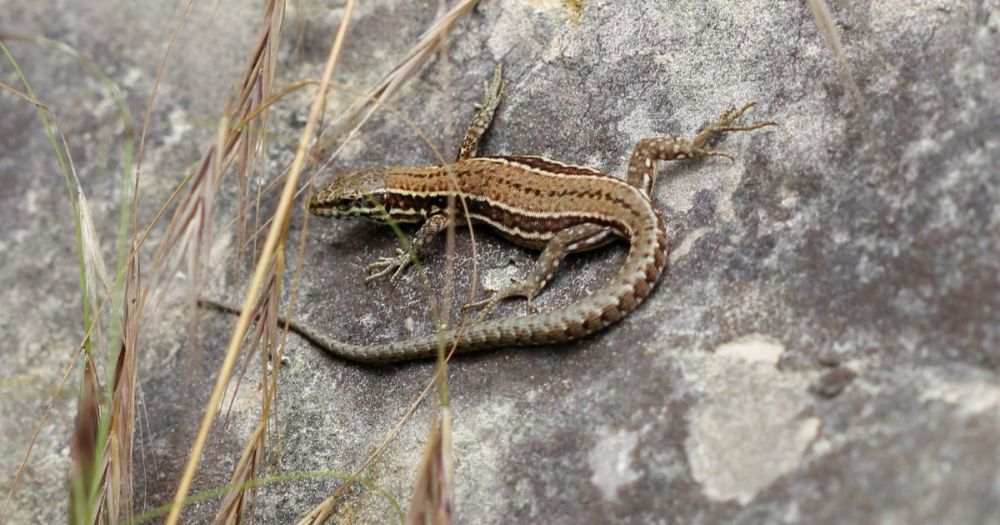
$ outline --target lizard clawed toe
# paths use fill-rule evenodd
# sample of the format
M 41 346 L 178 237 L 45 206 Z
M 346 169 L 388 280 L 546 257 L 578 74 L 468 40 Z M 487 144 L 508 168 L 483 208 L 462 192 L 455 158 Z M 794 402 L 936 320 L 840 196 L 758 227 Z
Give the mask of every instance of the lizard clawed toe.
M 725 110 L 721 116 L 714 122 L 707 129 L 716 133 L 738 131 L 748 131 L 770 126 L 777 126 L 778 124 L 773 121 L 757 121 L 742 125 L 734 125 L 734 123 L 742 117 L 744 113 L 756 105 L 756 101 L 749 101 L 739 108 L 732 107 Z
M 463 313 L 465 311 L 481 308 L 483 309 L 476 318 L 477 323 L 482 322 L 492 310 L 502 299 L 497 299 L 497 294 L 494 293 L 482 300 L 465 304 L 462 308 Z
M 714 156 L 727 158 L 730 162 L 735 162 L 735 158 L 727 152 L 718 150 L 699 150 L 698 152 L 699 156 Z

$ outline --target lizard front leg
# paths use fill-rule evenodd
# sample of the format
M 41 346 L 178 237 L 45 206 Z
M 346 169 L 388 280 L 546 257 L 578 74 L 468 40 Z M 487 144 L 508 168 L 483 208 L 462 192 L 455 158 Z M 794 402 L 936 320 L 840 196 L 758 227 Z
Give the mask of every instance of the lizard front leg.
M 366 267 L 367 276 L 364 282 L 369 283 L 393 273 L 389 281 L 395 282 L 415 259 L 419 259 L 435 236 L 445 228 L 450 220 L 446 213 L 430 216 L 417 232 L 411 244 L 412 254 L 399 248 L 393 257 L 381 257 Z M 484 83 L 484 92 L 483 99 L 477 106 L 478 112 L 470 124 L 457 155 L 457 162 L 475 156 L 483 134 L 487 131 L 507 87 L 507 82 L 502 79 L 502 64 L 498 64 L 494 71 L 492 83 Z
M 412 262 L 417 261 L 426 253 L 426 249 L 437 235 L 446 228 L 450 220 L 450 216 L 445 213 L 439 213 L 429 217 L 418 230 L 410 244 L 410 250 L 397 249 L 397 254 L 393 257 L 380 257 L 377 261 L 370 264 L 366 267 L 366 284 L 391 274 L 390 282 L 396 282 L 403 272 Z
M 616 236 L 615 231 L 605 225 L 586 223 L 565 229 L 555 235 L 547 244 L 535 264 L 527 279 L 515 279 L 506 287 L 494 293 L 485 299 L 465 305 L 463 309 L 484 308 L 478 319 L 483 320 L 494 307 L 505 299 L 513 297 L 525 297 L 530 312 L 538 312 L 533 300 L 551 280 L 560 264 L 567 254 L 589 250 L 608 243 Z
M 495 69 L 492 84 L 484 84 L 484 94 L 482 102 L 477 105 L 478 112 L 468 127 L 467 132 L 461 144 L 456 161 L 460 161 L 477 156 L 478 147 L 482 137 L 488 129 L 493 119 L 496 110 L 502 98 L 508 83 L 502 79 L 502 64 L 498 64 Z

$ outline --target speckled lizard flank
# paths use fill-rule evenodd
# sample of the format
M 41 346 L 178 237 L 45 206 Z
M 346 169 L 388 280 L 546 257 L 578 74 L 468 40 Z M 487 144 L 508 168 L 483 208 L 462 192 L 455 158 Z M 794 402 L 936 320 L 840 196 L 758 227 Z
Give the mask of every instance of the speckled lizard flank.
M 478 322 L 462 330 L 448 329 L 443 337 L 446 350 L 455 346 L 459 352 L 509 346 L 551 344 L 584 337 L 617 322 L 639 305 L 654 288 L 667 262 L 668 248 L 663 221 L 651 202 L 650 192 L 655 180 L 655 161 L 730 155 L 702 148 L 720 132 L 755 130 L 775 123 L 734 124 L 753 103 L 725 111 L 720 118 L 691 139 L 663 137 L 638 141 L 628 168 L 627 183 L 594 169 L 528 156 L 478 157 L 477 149 L 506 88 L 499 66 L 492 83 L 486 87 L 484 100 L 463 141 L 456 162 L 447 166 L 374 168 L 339 177 L 312 197 L 308 208 L 314 214 L 339 218 L 365 218 L 381 222 L 422 223 L 411 244 L 416 256 L 423 254 L 436 235 L 452 221 L 488 224 L 511 242 L 543 251 L 528 277 L 466 308 L 483 308 L 482 320 L 494 305 L 509 297 L 525 296 L 530 313 L 518 317 Z M 631 247 L 621 268 L 604 286 L 570 305 L 540 313 L 531 301 L 549 282 L 565 255 L 598 247 L 619 239 L 625 239 Z M 295 328 L 319 346 L 340 357 L 355 361 L 378 363 L 434 356 L 441 341 L 435 334 L 376 345 L 358 345 L 336 340 L 295 322 Z M 400 251 L 393 257 L 383 257 L 368 267 L 369 281 L 392 274 L 394 282 L 411 262 L 411 254 Z M 447 204 L 449 196 L 466 203 L 449 212 Z

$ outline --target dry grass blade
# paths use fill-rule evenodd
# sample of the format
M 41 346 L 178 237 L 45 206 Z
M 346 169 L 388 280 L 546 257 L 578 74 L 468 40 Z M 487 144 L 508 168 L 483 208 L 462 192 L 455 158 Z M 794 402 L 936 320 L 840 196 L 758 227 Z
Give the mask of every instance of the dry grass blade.
M 849 12 L 851 16 L 861 24 L 864 29 L 872 38 L 880 54 L 883 61 L 895 68 L 897 67 L 895 62 L 886 49 L 882 41 L 866 17 L 852 6 L 848 0 L 837 0 L 838 4 Z
M 348 135 L 340 144 L 346 144 L 379 107 L 388 99 L 410 78 L 415 74 L 440 46 L 460 18 L 466 14 L 477 4 L 479 0 L 461 0 L 429 29 L 425 32 L 400 63 L 345 111 L 333 124 L 328 138 L 320 142 L 317 148 L 321 150 L 328 149 L 333 141 L 338 139 L 344 130 L 350 128 Z M 337 157 L 335 153 L 331 158 Z
M 447 407 L 443 407 L 435 424 L 432 428 L 422 456 L 407 516 L 407 523 L 411 525 L 446 525 L 451 523 L 454 501 L 454 475 L 451 434 L 451 422 L 450 411 Z
M 280 295 L 280 279 L 284 272 L 284 261 L 280 250 L 269 270 L 268 287 L 254 310 L 261 314 L 251 346 L 259 348 L 260 359 L 262 408 L 256 430 L 247 443 L 230 479 L 230 486 L 237 487 L 223 498 L 214 520 L 215 523 L 239 523 L 244 515 L 252 515 L 257 485 L 251 482 L 259 475 L 265 458 L 268 423 L 276 392 L 280 351 L 277 347 L 276 324 L 274 320 Z M 265 9 L 261 33 L 250 62 L 237 103 L 242 120 L 238 127 L 259 130 L 259 133 L 246 133 L 237 150 L 237 176 L 240 186 L 240 210 L 238 216 L 236 261 L 242 259 L 239 252 L 246 235 L 246 222 L 249 212 L 250 167 L 255 163 L 263 168 L 264 134 L 267 124 L 267 109 L 272 101 L 272 86 L 284 13 L 284 2 L 270 1 Z M 269 362 L 273 357 L 275 365 L 270 382 L 267 377 Z M 233 392 L 238 389 L 247 366 L 243 366 Z M 254 352 L 247 352 L 248 361 Z M 258 188 L 257 201 L 259 205 L 260 192 Z
M 126 270 L 125 279 L 124 309 L 121 330 L 120 346 L 111 395 L 110 430 L 103 456 L 100 491 L 98 495 L 98 517 L 103 517 L 102 522 L 116 523 L 125 516 L 130 516 L 133 512 L 132 483 L 132 464 L 136 409 L 138 342 L 139 332 L 139 315 L 136 307 L 139 276 L 138 261 L 132 257 Z
M 100 252 L 100 243 L 93 220 L 93 216 L 87 199 L 77 179 L 77 206 L 81 224 L 81 242 L 84 249 L 84 258 L 88 271 L 88 283 L 101 284 L 100 288 L 93 286 L 89 287 L 92 305 L 96 308 L 108 290 L 110 283 L 106 266 Z
M 826 38 L 828 43 L 837 59 L 842 82 L 866 120 L 869 118 L 869 111 L 848 63 L 839 34 L 834 23 L 832 15 L 825 0 L 807 0 L 807 4 L 819 28 Z
M 240 191 L 238 225 L 236 233 L 237 247 L 234 263 L 238 264 L 242 259 L 241 248 L 244 244 L 248 230 L 247 221 L 250 216 L 250 193 L 253 167 L 258 166 L 262 173 L 265 168 L 264 155 L 266 150 L 265 137 L 268 121 L 268 110 L 271 104 L 281 96 L 273 97 L 273 83 L 280 45 L 285 6 L 285 1 L 270 0 L 265 7 L 260 35 L 249 62 L 235 106 L 234 115 L 241 116 L 237 128 L 251 130 L 239 144 L 236 174 Z M 259 209 L 260 190 L 258 186 L 255 199 Z
M 152 276 L 137 299 L 134 294 L 126 304 L 135 306 L 126 328 L 115 393 L 115 414 L 133 414 L 135 389 L 135 345 L 141 308 L 151 299 L 156 302 L 156 292 L 164 290 L 179 264 L 186 260 L 192 286 L 191 298 L 193 303 L 199 279 L 202 258 L 211 243 L 211 228 L 215 199 L 223 177 L 235 158 L 239 159 L 239 174 L 241 180 L 248 179 L 243 174 L 253 168 L 252 153 L 263 151 L 261 134 L 248 133 L 256 125 L 261 130 L 266 120 L 266 106 L 261 107 L 261 101 L 269 97 L 277 51 L 276 34 L 283 18 L 284 2 L 271 1 L 265 14 L 264 27 L 239 90 L 227 112 L 236 116 L 240 124 L 230 129 L 228 118 L 222 118 L 213 148 L 207 152 L 197 170 L 185 181 L 186 190 L 169 224 L 165 236 L 154 255 Z M 131 462 L 132 418 L 112 426 L 121 433 L 114 433 L 108 443 L 111 456 L 107 465 L 106 481 L 121 480 L 126 488 L 132 484 L 127 469 Z M 115 503 L 112 489 L 107 491 L 108 503 Z M 131 512 L 131 500 L 126 498 L 124 508 Z
M 202 255 L 208 251 L 212 236 L 211 228 L 216 196 L 226 167 L 231 159 L 227 144 L 234 144 L 239 134 L 229 133 L 227 137 L 221 139 L 205 156 L 189 182 L 187 192 L 181 199 L 176 210 L 169 223 L 165 234 L 155 253 L 151 267 L 152 277 L 142 298 L 144 304 L 151 303 L 155 309 L 168 282 L 174 276 L 181 262 L 186 260 L 191 279 L 191 290 L 197 290 L 199 279 Z M 220 134 L 229 130 L 228 119 L 223 117 L 219 124 Z
M 100 423 L 100 388 L 91 356 L 86 355 L 75 427 L 71 447 L 72 469 L 70 480 L 70 522 L 81 524 L 90 522 L 92 518 L 89 514 L 91 507 L 89 500 L 93 491 L 94 467 L 97 458 L 98 438 Z
M 91 455 L 86 500 L 89 506 L 94 483 L 98 483 L 96 499 L 90 518 L 96 523 L 117 523 L 122 516 L 132 514 L 131 469 L 132 440 L 134 428 L 135 376 L 135 359 L 138 330 L 134 315 L 129 316 L 138 282 L 138 269 L 133 257 L 126 273 L 126 300 L 123 305 L 122 337 L 118 341 L 120 346 L 114 368 L 114 379 L 111 392 L 112 407 L 107 415 L 105 434 L 100 434 L 102 420 L 98 414 L 94 447 L 101 446 L 100 455 Z M 100 337 L 100 314 L 111 295 L 111 283 L 103 258 L 92 214 L 73 162 L 65 136 L 60 130 L 59 135 L 65 150 L 69 170 L 76 188 L 76 209 L 80 226 L 80 244 L 86 269 L 88 297 L 94 317 L 84 341 Z M 88 353 L 84 371 L 84 384 L 96 387 L 97 381 L 92 358 Z M 71 499 L 75 518 L 85 517 L 90 507 L 77 507 L 85 501 Z M 100 457 L 100 471 L 95 474 L 93 464 Z M 96 404 L 91 408 L 100 411 L 100 404 Z M 85 403 L 81 398 L 81 411 Z
M 262 104 L 271 94 L 281 24 L 284 17 L 284 2 L 272 0 L 266 5 L 263 27 L 236 95 L 225 112 L 236 124 L 231 127 L 225 116 L 220 122 L 219 133 L 214 146 L 205 155 L 188 183 L 188 188 L 169 224 L 163 240 L 158 247 L 151 269 L 158 279 L 151 283 L 150 290 L 164 290 L 163 280 L 171 277 L 181 260 L 186 258 L 191 278 L 191 291 L 197 290 L 201 256 L 206 253 L 212 240 L 211 229 L 215 200 L 222 177 L 235 161 L 238 167 L 237 176 L 240 181 L 245 181 L 263 152 L 263 131 L 267 121 L 267 105 Z M 194 306 L 196 296 L 192 291 L 190 305 Z M 245 209 L 245 200 L 240 206 Z
M 236 488 L 225 496 L 213 521 L 214 524 L 233 524 L 240 523 L 245 510 L 252 511 L 253 497 L 257 486 L 251 482 L 256 478 L 264 461 L 266 436 L 268 426 L 266 416 L 258 424 L 245 447 L 228 485 Z
M 278 343 L 277 325 L 276 321 L 281 287 L 278 276 L 284 273 L 284 255 L 279 251 L 272 267 L 267 289 L 255 309 L 260 315 L 248 348 L 259 348 L 261 379 L 262 408 L 257 426 L 247 443 L 233 472 L 228 485 L 235 488 L 223 498 L 213 522 L 219 524 L 239 523 L 243 515 L 252 515 L 258 485 L 254 483 L 260 472 L 265 458 L 269 420 L 275 400 L 282 350 Z M 244 372 L 249 366 L 244 366 L 233 388 L 233 393 L 239 388 Z M 269 363 L 274 369 L 268 378 Z M 252 356 L 254 352 L 247 352 L 247 360 Z
M 355 2 L 349 0 L 345 6 L 340 27 L 334 38 L 324 71 L 320 87 L 299 140 L 299 144 L 276 209 L 275 216 L 254 270 L 240 316 L 231 337 L 211 395 L 206 405 L 203 417 L 186 466 L 180 480 L 166 523 L 172 525 L 177 523 L 210 431 L 215 419 L 216 409 L 231 378 L 242 341 L 248 330 L 252 315 L 251 309 L 264 283 L 265 278 L 279 251 L 283 250 L 294 196 L 305 164 L 306 154 L 325 104 L 325 95 L 342 47 Z
M 132 511 L 131 488 L 131 463 L 134 409 L 136 339 L 122 332 L 138 333 L 133 323 L 119 324 L 119 317 L 112 313 L 110 325 L 115 337 L 108 345 L 113 362 L 108 363 L 110 389 L 107 397 L 101 397 L 90 342 L 102 327 L 101 314 L 107 304 L 122 305 L 125 318 L 134 302 L 138 272 L 133 256 L 124 262 L 127 243 L 130 194 L 126 175 L 121 208 L 118 273 L 115 284 L 125 275 L 127 292 L 116 291 L 108 277 L 91 211 L 75 168 L 68 143 L 58 124 L 58 118 L 36 100 L 35 104 L 42 112 L 50 114 L 65 152 L 66 165 L 59 157 L 67 181 L 77 229 L 77 248 L 81 261 L 81 285 L 84 290 L 84 316 L 85 333 L 54 394 L 31 438 L 31 445 L 81 353 L 85 356 L 78 421 L 74 437 L 74 467 L 70 511 L 74 523 L 96 522 L 116 523 Z M 10 37 L 36 43 L 68 53 L 106 86 L 121 109 L 125 135 L 124 154 L 126 174 L 131 172 L 131 123 L 126 106 L 115 83 L 71 46 L 42 38 Z M 17 480 L 31 452 L 30 444 L 0 513 L 1 522 Z M 55 147 L 55 133 L 48 133 Z

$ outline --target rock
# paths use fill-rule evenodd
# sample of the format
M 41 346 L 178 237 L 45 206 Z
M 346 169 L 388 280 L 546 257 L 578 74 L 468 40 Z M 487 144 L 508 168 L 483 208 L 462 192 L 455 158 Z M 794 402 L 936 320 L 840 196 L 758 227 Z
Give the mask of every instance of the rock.
M 484 154 L 537 154 L 622 175 L 633 144 L 645 136 L 692 134 L 726 107 L 757 99 L 752 117 L 777 120 L 781 127 L 729 135 L 713 146 L 735 157 L 664 164 L 653 192 L 675 248 L 666 272 L 648 301 L 612 329 L 577 343 L 459 357 L 449 367 L 456 483 L 455 523 L 720 523 L 1000 523 L 1000 236 L 1000 133 L 1000 69 L 996 2 L 955 4 L 944 10 L 905 5 L 857 5 L 875 34 L 836 5 L 831 6 L 870 118 L 860 112 L 839 78 L 836 60 L 805 6 L 646 1 L 578 2 L 580 12 L 554 1 L 483 2 L 455 27 L 446 62 L 434 60 L 390 102 L 451 158 L 493 66 L 502 61 L 511 86 L 482 148 Z M 0 456 L 8 476 L 16 470 L 32 427 L 82 335 L 72 217 L 56 162 L 32 106 L 0 91 L 0 259 L 0 329 L 9 347 L 1 359 L 9 378 L 27 378 L 46 388 L 17 387 L 0 406 Z M 292 335 L 280 379 L 279 414 L 270 433 L 266 474 L 354 470 L 394 427 L 434 372 L 431 361 L 375 369 L 339 362 Z M 227 94 L 240 79 L 259 24 L 259 5 L 227 1 L 198 5 L 170 59 L 156 99 L 143 168 L 142 226 L 208 146 Z M 396 284 L 362 285 L 362 266 L 396 249 L 392 230 L 377 225 L 310 220 L 294 215 L 289 247 L 306 234 L 303 260 L 289 249 L 288 268 L 303 264 L 295 316 L 345 338 L 384 341 L 432 331 L 427 293 L 413 271 Z M 186 350 L 187 312 L 169 300 L 158 318 L 147 321 L 141 365 L 143 418 L 137 424 L 135 500 L 145 509 L 170 501 L 233 322 L 224 314 L 202 313 L 203 355 Z M 54 10 L 38 5 L 0 5 L 10 26 L 26 34 L 59 35 L 118 81 L 138 120 L 177 15 L 171 3 L 126 4 L 101 0 Z M 109 96 L 65 54 L 7 41 L 42 100 L 57 112 L 111 261 L 117 222 L 118 164 L 121 134 Z M 360 3 L 335 81 L 361 89 L 392 68 L 436 17 L 437 3 L 377 1 Z M 75 404 L 69 396 L 59 401 L 42 432 L 7 519 L 13 523 L 65 522 L 65 456 Z M 277 84 L 319 76 L 343 2 L 290 3 Z M 438 160 L 405 125 L 382 112 L 334 162 L 337 171 L 383 164 L 430 164 Z M 196 480 L 197 490 L 222 486 L 257 419 L 259 371 L 248 370 L 226 425 L 218 424 Z M 426 401 L 365 476 L 406 506 L 432 413 Z M 542 309 L 563 305 L 598 287 L 624 259 L 622 246 L 571 257 L 537 303 Z M 271 485 L 259 491 L 255 518 L 262 523 L 294 523 L 340 483 L 326 479 Z M 426 258 L 434 298 L 446 300 L 453 324 L 468 293 L 470 235 L 457 232 L 454 290 L 446 284 L 444 242 Z M 338 511 L 341 522 L 382 523 L 396 519 L 391 504 L 373 491 L 353 490 Z M 512 259 L 523 274 L 535 256 L 477 228 L 479 269 L 487 272 Z M 312 94 L 303 90 L 275 107 L 270 132 L 293 143 Z M 216 226 L 222 254 L 233 250 L 227 219 L 236 213 L 234 179 L 221 197 L 224 209 Z M 225 260 L 207 270 L 223 293 L 235 294 L 242 279 Z M 271 142 L 266 180 L 277 178 L 290 155 L 284 140 Z M 208 522 L 217 510 L 217 499 L 186 510 L 186 522 Z M 495 317 L 523 312 L 517 302 L 496 308 Z M 329 101 L 333 116 L 350 98 L 337 93 Z M 2 82 L 20 86 L 8 67 Z

